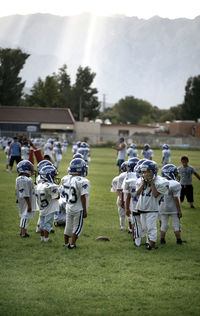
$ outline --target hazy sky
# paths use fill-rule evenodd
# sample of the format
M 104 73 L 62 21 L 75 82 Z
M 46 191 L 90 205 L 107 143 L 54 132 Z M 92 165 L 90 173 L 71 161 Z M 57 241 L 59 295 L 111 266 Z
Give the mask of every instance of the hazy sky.
M 182 17 L 184 17 L 192 19 L 200 14 L 200 0 L 0 0 L 0 17 L 17 14 L 48 13 L 64 16 L 79 14 L 83 12 L 90 12 L 99 15 L 106 15 L 123 14 L 129 16 L 135 16 L 147 19 L 155 15 L 172 19 Z

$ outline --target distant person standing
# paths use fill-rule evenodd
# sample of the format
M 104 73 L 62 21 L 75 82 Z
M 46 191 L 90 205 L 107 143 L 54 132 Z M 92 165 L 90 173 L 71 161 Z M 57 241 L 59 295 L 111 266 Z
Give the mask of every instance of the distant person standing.
M 28 141 L 24 141 L 21 148 L 21 156 L 22 160 L 29 160 L 30 151 L 30 147 L 28 143 Z
M 67 152 L 67 148 L 68 144 L 66 140 L 64 140 L 64 142 L 62 144 L 62 152 L 65 153 Z
M 141 153 L 141 154 L 143 157 L 144 158 L 150 160 L 152 160 L 153 154 L 153 149 L 152 151 L 149 144 L 145 144 L 144 147 L 144 148 Z
M 117 151 L 117 166 L 119 167 L 119 171 L 120 173 L 120 168 L 121 164 L 125 161 L 126 157 L 127 145 L 126 145 L 124 137 L 120 137 L 119 140 L 119 146 L 113 146 L 111 147 Z
M 192 177 L 193 173 L 200 181 L 200 176 L 193 167 L 188 164 L 189 162 L 189 158 L 186 156 L 182 156 L 181 159 L 182 166 L 178 167 L 179 177 L 180 175 L 181 192 L 180 199 L 182 203 L 184 200 L 185 195 L 187 199 L 187 200 L 190 205 L 191 208 L 195 208 L 193 204 L 194 202 L 193 192 Z
M 55 166 L 57 170 L 59 166 L 62 159 L 62 153 L 61 144 L 60 142 L 56 142 L 55 145 L 54 150 Z
M 138 155 L 138 150 L 136 149 L 136 145 L 132 143 L 128 149 L 127 151 L 128 159 L 135 157 L 139 156 Z
M 163 166 L 170 163 L 171 159 L 171 152 L 169 148 L 169 145 L 165 144 L 161 147 L 163 148 L 162 153 L 162 166 Z
M 8 172 L 9 171 L 8 168 L 10 161 L 10 156 L 8 154 L 11 142 L 12 141 L 8 141 L 7 145 L 6 146 L 4 151 L 6 155 L 6 171 Z
M 8 156 L 10 156 L 10 162 L 9 164 L 10 168 L 10 172 L 12 172 L 14 161 L 16 161 L 17 165 L 21 160 L 21 145 L 18 141 L 18 138 L 16 136 L 13 138 L 13 142 L 10 145 L 9 151 L 8 152 Z

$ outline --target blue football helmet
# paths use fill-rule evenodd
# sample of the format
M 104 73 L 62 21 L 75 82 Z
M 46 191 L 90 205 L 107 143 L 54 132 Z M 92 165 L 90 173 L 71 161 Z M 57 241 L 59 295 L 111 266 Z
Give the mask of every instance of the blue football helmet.
M 130 148 L 135 149 L 136 147 L 136 145 L 134 143 L 130 145 Z
M 83 155 L 81 153 L 77 153 L 73 155 L 73 159 L 79 158 L 84 159 Z
M 83 159 L 79 158 L 76 158 L 71 161 L 68 169 L 68 173 L 74 175 L 72 174 L 77 174 L 83 176 L 87 176 L 88 174 L 88 167 L 86 163 Z
M 149 144 L 145 144 L 144 146 L 144 150 L 146 150 L 150 149 L 150 145 Z
M 30 175 L 28 176 L 32 176 L 34 172 L 34 167 L 32 163 L 28 160 L 24 160 L 20 161 L 17 165 L 17 171 L 19 175 L 24 173 Z
M 88 148 L 88 144 L 85 142 L 81 142 L 80 147 L 84 148 Z
M 169 150 L 169 145 L 165 144 L 162 146 L 162 148 L 167 150 L 168 148 Z
M 157 176 L 158 170 L 157 163 L 155 161 L 149 160 L 145 160 L 147 161 L 144 161 L 141 165 L 140 169 L 141 173 L 145 171 L 152 171 L 152 174 L 155 176 Z
M 172 164 L 168 164 L 166 165 L 161 169 L 161 173 L 162 177 L 167 178 L 172 180 L 176 180 L 176 178 L 178 175 L 178 170 L 176 166 Z
M 136 166 L 139 161 L 139 158 L 135 157 L 131 158 L 130 158 L 127 163 L 127 171 L 129 172 L 133 172 L 134 171 L 134 167 Z
M 52 167 L 52 163 L 48 160 L 44 160 L 40 161 L 37 165 L 37 169 L 39 175 L 40 174 L 40 170 L 45 166 L 51 165 Z
M 134 168 L 134 172 L 136 172 L 136 175 L 139 179 L 141 171 L 140 168 L 143 162 L 147 160 L 144 158 L 139 160 Z
M 58 175 L 58 173 L 56 169 L 53 165 L 46 165 L 48 166 L 44 166 L 40 171 L 40 175 L 41 179 L 42 179 L 48 182 L 53 183 L 59 184 L 60 182 L 60 178 L 56 178 L 56 175 Z
M 126 161 L 122 163 L 120 167 L 120 171 L 122 172 L 126 172 L 127 170 L 127 165 L 128 161 Z

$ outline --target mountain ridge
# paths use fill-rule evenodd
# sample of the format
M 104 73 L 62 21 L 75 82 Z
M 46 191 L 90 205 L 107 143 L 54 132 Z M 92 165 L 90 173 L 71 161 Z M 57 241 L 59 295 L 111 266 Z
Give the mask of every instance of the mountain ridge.
M 136 17 L 117 16 L 107 17 L 98 17 L 87 13 L 81 15 L 62 17 L 50 14 L 17 15 L 0 18 L 0 47 L 9 47 L 14 48 L 18 47 L 31 54 L 26 63 L 21 73 L 22 78 L 26 81 L 26 87 L 31 87 L 38 77 L 44 78 L 56 71 L 66 62 L 68 68 L 68 72 L 73 82 L 75 78 L 76 71 L 79 66 L 88 66 L 97 74 L 93 85 L 99 90 L 99 98 L 102 99 L 102 95 L 106 93 L 106 100 L 110 103 L 114 103 L 128 95 L 132 95 L 138 98 L 144 99 L 161 108 L 168 108 L 182 102 L 184 98 L 184 90 L 187 79 L 200 73 L 200 42 L 199 38 L 200 30 L 200 15 L 193 19 L 180 18 L 172 20 L 155 16 L 149 19 L 140 19 Z

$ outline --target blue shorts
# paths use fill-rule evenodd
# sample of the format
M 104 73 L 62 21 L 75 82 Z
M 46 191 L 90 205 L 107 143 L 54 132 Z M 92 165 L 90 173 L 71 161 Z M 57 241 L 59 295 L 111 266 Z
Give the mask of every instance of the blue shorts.
M 117 159 L 117 165 L 119 168 L 124 161 L 123 159 L 119 159 L 118 161 Z

